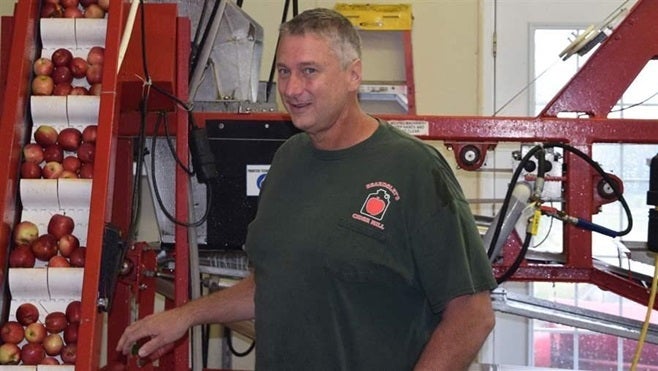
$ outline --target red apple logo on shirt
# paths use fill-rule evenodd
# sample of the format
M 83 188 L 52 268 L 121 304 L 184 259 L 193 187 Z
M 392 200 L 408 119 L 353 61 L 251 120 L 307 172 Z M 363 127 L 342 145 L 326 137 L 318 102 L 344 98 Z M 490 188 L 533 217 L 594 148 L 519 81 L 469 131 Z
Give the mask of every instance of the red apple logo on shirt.
M 382 220 L 384 214 L 390 203 L 390 194 L 383 189 L 380 189 L 375 192 L 368 195 L 361 210 L 361 213 L 370 217 L 377 220 Z

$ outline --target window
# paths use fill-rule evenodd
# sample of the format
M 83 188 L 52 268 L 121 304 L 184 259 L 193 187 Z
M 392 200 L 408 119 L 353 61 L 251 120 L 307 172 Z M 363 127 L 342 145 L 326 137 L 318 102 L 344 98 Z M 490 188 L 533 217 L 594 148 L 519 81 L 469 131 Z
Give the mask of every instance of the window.
M 636 341 L 537 320 L 533 320 L 531 344 L 534 350 L 532 364 L 538 367 L 549 367 L 569 369 L 620 370 L 628 369 L 634 356 Z M 658 145 L 616 144 L 602 143 L 593 145 L 592 156 L 605 170 L 618 176 L 624 181 L 624 194 L 633 214 L 634 222 L 633 231 L 623 239 L 634 241 L 646 241 L 648 214 L 646 201 L 649 179 L 649 168 L 646 162 L 658 153 Z M 587 58 L 574 55 L 566 61 L 559 60 L 557 56 L 565 46 L 566 40 L 582 30 L 538 28 L 534 30 L 534 89 L 530 104 L 537 115 L 583 64 Z M 551 283 L 533 283 L 533 292 L 536 297 L 643 321 L 646 307 L 589 284 Z M 650 61 L 610 114 L 610 118 L 658 118 L 658 62 Z M 604 236 L 593 234 L 593 253 L 596 258 L 612 265 L 624 267 L 649 276 L 653 275 L 653 267 L 640 263 L 630 261 L 625 254 L 624 247 L 615 240 Z M 593 217 L 593 222 L 617 230 L 625 228 L 626 218 L 618 202 L 604 206 L 601 212 Z M 658 370 L 658 345 L 646 343 L 640 361 L 642 370 Z M 550 239 L 544 242 L 548 250 L 561 250 L 562 246 L 549 246 L 561 243 L 560 239 Z M 651 323 L 658 323 L 658 313 L 654 311 Z

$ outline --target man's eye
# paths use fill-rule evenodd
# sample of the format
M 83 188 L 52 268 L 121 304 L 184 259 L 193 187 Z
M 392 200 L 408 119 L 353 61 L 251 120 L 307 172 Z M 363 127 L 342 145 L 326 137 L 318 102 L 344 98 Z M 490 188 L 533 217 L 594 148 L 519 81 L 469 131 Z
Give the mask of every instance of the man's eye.
M 308 68 L 304 68 L 303 70 L 304 74 L 309 75 L 314 73 L 318 71 L 314 68 L 310 68 L 310 67 Z
M 279 68 L 277 71 L 279 75 L 286 75 L 290 72 L 288 70 L 283 68 Z

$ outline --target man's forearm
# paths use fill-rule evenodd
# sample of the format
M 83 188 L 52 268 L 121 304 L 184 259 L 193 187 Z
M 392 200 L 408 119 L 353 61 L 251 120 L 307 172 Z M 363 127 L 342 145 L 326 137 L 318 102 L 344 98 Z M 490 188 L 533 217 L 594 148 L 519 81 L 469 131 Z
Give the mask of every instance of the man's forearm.
M 186 303 L 182 308 L 186 314 L 190 316 L 190 326 L 209 323 L 227 323 L 244 320 L 252 319 L 254 316 L 254 299 L 255 285 L 253 276 L 250 275 L 241 281 L 230 287 L 199 298 L 193 301 Z
M 442 321 L 434 331 L 417 364 L 415 370 L 449 371 L 466 370 L 475 358 L 482 345 L 493 328 L 495 319 L 491 304 L 489 292 L 482 292 L 472 295 L 467 295 L 458 297 L 449 302 L 443 313 Z

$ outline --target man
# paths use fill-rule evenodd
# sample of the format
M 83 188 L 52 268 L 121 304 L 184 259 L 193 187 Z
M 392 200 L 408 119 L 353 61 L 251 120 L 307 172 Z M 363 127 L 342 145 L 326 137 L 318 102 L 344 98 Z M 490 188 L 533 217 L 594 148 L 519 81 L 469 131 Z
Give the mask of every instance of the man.
M 169 311 L 150 316 L 127 327 L 116 348 L 128 354 L 132 344 L 143 337 L 151 337 L 139 350 L 139 356 L 159 356 L 172 342 L 184 335 L 190 326 L 214 322 L 224 323 L 255 318 L 257 339 L 256 368 L 266 370 L 458 370 L 468 368 L 495 323 L 489 293 L 496 285 L 470 210 L 451 169 L 435 149 L 363 112 L 356 97 L 362 78 L 359 36 L 348 20 L 333 10 L 317 9 L 305 11 L 281 27 L 277 53 L 278 91 L 294 125 L 305 133 L 292 137 L 277 151 L 261 195 L 257 216 L 249 227 L 246 245 L 254 273 L 234 286 Z

